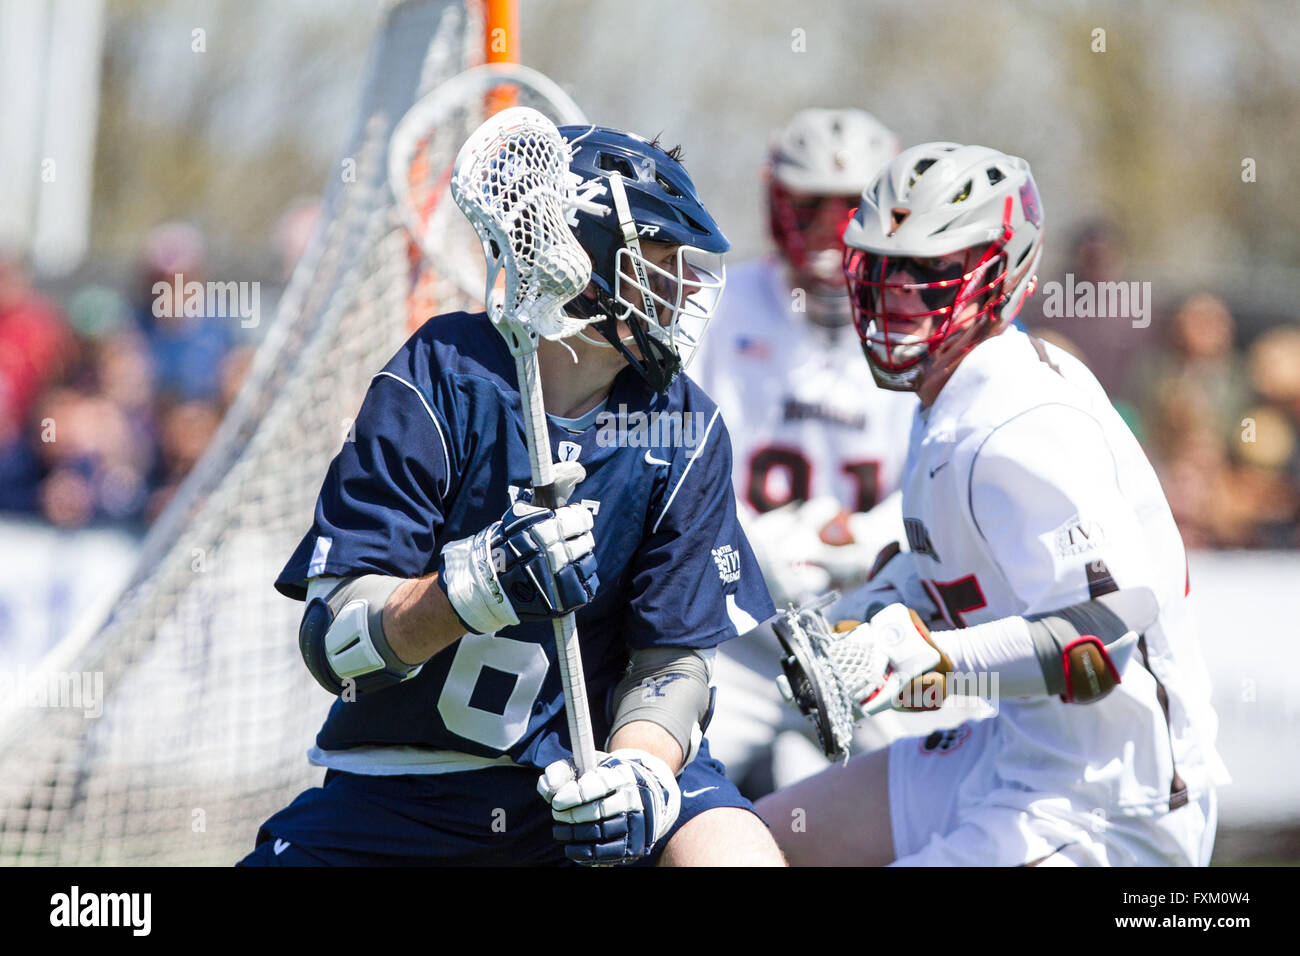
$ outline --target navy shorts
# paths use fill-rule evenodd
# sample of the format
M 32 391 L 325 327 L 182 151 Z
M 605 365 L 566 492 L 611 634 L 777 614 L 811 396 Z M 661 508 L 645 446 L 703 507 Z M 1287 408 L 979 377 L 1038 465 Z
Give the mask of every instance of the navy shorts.
M 469 772 L 388 776 L 369 776 L 329 770 L 322 786 L 304 791 L 287 808 L 270 817 L 258 831 L 255 848 L 239 866 L 481 866 L 570 865 L 561 846 L 552 836 L 551 809 L 536 790 L 540 770 L 526 767 L 492 767 Z M 697 756 L 677 779 L 682 793 L 681 810 L 672 830 L 656 845 L 654 854 L 636 865 L 653 865 L 674 833 L 697 814 L 718 807 L 754 808 L 726 777 L 723 765 L 711 758 L 706 740 Z

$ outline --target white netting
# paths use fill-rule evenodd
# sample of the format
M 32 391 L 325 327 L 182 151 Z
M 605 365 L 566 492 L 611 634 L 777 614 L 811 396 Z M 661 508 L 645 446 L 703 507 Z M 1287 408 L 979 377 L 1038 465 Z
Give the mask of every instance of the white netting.
M 807 607 L 792 607 L 782 613 L 783 626 L 779 628 L 783 643 L 799 664 L 792 673 L 787 671 L 790 694 L 810 718 L 826 753 L 847 761 L 852 743 L 854 724 L 856 720 L 854 690 L 859 683 L 868 683 L 872 674 L 882 673 L 888 658 L 882 660 L 866 642 L 851 638 L 848 633 L 834 633 L 821 611 L 837 596 L 833 592 Z
M 394 5 L 373 48 L 357 122 L 342 156 L 355 162 L 355 176 L 330 188 L 323 224 L 293 279 L 243 389 L 204 458 L 149 535 L 129 585 L 102 616 L 68 637 L 43 664 L 40 673 L 83 672 L 103 674 L 103 716 L 88 720 L 81 710 L 25 707 L 21 693 L 0 700 L 0 864 L 230 864 L 251 850 L 257 825 L 323 776 L 304 756 L 332 699 L 314 683 L 298 655 L 296 635 L 302 605 L 279 596 L 271 584 L 311 521 L 313 506 L 329 461 L 342 444 L 371 377 L 419 323 L 436 311 L 482 308 L 437 258 L 420 262 L 388 184 L 388 144 L 396 123 L 414 103 L 482 57 L 483 33 L 478 4 L 412 0 Z M 492 108 L 479 90 L 444 110 L 441 121 L 408 150 L 408 175 L 413 182 L 431 168 L 448 177 L 455 152 Z M 519 89 L 512 98 L 529 103 L 531 94 Z M 470 254 L 482 259 L 471 234 Z
M 577 333 L 588 321 L 563 314 L 562 307 L 581 292 L 590 279 L 591 261 L 565 220 L 573 199 L 570 181 L 571 150 L 553 123 L 532 108 L 514 107 L 492 116 L 471 136 L 457 156 L 451 187 L 453 197 L 477 232 L 490 265 L 485 281 L 487 298 L 494 297 L 498 269 L 504 272 L 505 284 L 500 308 L 544 337 L 559 338 Z
M 890 662 L 888 655 L 878 640 L 872 638 L 870 630 L 865 628 L 860 631 L 852 631 L 830 635 L 826 640 L 825 650 L 832 666 L 851 700 L 864 701 L 885 685 Z

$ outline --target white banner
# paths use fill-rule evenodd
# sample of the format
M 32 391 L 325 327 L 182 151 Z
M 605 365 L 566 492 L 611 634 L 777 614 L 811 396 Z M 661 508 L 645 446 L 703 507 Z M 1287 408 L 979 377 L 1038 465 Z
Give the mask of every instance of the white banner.
M 138 550 L 138 538 L 121 531 L 90 530 L 62 531 L 41 523 L 0 519 L 0 669 L 9 670 L 33 666 L 69 632 L 93 602 L 121 587 L 133 568 Z
M 1216 552 L 1190 555 L 1190 595 L 1195 604 L 1201 648 L 1211 675 L 1214 706 L 1220 721 L 1218 749 L 1234 781 L 1219 791 L 1221 821 L 1230 825 L 1300 820 L 1300 675 L 1296 671 L 1300 641 L 1300 554 L 1293 552 Z

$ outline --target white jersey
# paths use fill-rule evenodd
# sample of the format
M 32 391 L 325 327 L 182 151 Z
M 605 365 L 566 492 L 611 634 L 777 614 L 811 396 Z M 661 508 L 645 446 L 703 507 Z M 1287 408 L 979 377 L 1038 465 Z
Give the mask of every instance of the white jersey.
M 1115 690 L 1100 702 L 1080 706 L 1051 699 L 1003 699 L 993 724 L 987 759 L 963 788 L 963 799 L 982 805 L 1020 805 L 1031 792 L 1063 795 L 1077 812 L 1122 816 L 1155 815 L 1194 799 L 1228 776 L 1213 746 L 1218 725 L 1191 614 L 1185 550 L 1157 478 L 1137 442 L 1087 367 L 1060 350 L 1012 328 L 968 353 L 932 406 L 916 415 L 903 481 L 903 514 L 909 543 L 925 585 L 953 628 L 1059 609 L 1119 588 L 1145 586 L 1155 591 L 1161 610 Z
M 751 516 L 792 502 L 832 495 L 849 511 L 866 512 L 898 487 L 917 398 L 912 394 L 884 391 L 874 385 L 853 325 L 823 330 L 794 311 L 795 299 L 777 259 L 769 258 L 748 262 L 728 272 L 726 288 L 716 316 L 688 373 L 719 406 L 732 439 L 734 483 L 738 500 Z

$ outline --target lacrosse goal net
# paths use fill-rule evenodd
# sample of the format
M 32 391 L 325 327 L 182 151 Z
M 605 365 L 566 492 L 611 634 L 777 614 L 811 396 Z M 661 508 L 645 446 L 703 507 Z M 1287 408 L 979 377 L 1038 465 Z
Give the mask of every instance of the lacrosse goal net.
M 304 756 L 332 699 L 315 684 L 299 657 L 296 636 L 302 605 L 278 595 L 271 583 L 312 520 L 313 505 L 329 462 L 345 439 L 370 379 L 423 319 L 439 312 L 481 308 L 484 266 L 478 242 L 446 193 L 452 162 L 461 144 L 489 113 L 510 105 L 534 106 L 558 121 L 574 121 L 572 105 L 556 110 L 554 89 L 540 91 L 520 67 L 482 65 L 491 55 L 498 1 L 407 0 L 391 4 L 371 49 L 358 115 L 335 170 L 348 170 L 327 187 L 321 225 L 296 271 L 239 395 L 205 455 L 148 535 L 129 583 L 55 648 L 30 680 L 68 673 L 102 675 L 102 713 L 90 719 L 81 709 L 23 707 L 22 692 L 0 703 L 0 865 L 229 865 L 250 851 L 259 823 L 323 777 Z

